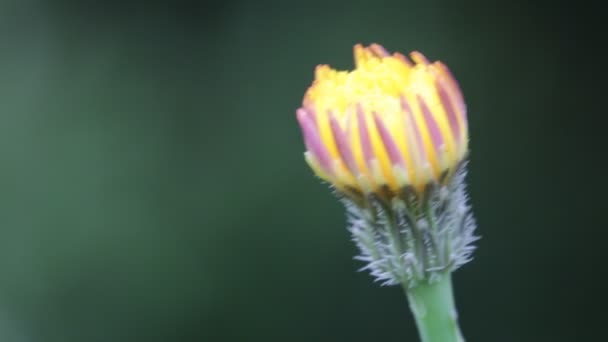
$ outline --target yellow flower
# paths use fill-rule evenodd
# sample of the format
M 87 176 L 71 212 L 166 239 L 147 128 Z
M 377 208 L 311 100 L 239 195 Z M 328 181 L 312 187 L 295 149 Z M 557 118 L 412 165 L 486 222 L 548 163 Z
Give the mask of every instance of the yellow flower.
M 411 188 L 421 194 L 429 183 L 445 183 L 467 154 L 468 146 L 468 133 L 465 103 L 458 85 L 446 66 L 440 62 L 431 63 L 420 52 L 411 52 L 410 59 L 398 53 L 390 55 L 381 45 L 373 44 L 367 48 L 357 44 L 354 48 L 355 71 L 337 71 L 326 65 L 319 65 L 316 69 L 314 82 L 305 95 L 302 107 L 297 110 L 297 118 L 301 127 L 307 150 L 305 154 L 306 161 L 318 176 L 335 186 L 338 190 L 349 195 L 376 193 L 385 197 L 399 194 L 405 188 Z

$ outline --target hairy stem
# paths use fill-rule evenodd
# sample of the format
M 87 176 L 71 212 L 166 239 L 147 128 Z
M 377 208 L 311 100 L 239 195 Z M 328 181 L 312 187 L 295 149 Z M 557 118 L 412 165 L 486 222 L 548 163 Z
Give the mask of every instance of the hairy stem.
M 422 342 L 464 342 L 464 339 L 460 331 L 457 319 L 457 313 L 453 295 L 451 277 L 450 273 L 446 273 L 442 274 L 439 280 L 431 284 L 423 281 L 413 288 L 405 289 L 408 299 L 410 308 L 414 316 L 416 323 Z

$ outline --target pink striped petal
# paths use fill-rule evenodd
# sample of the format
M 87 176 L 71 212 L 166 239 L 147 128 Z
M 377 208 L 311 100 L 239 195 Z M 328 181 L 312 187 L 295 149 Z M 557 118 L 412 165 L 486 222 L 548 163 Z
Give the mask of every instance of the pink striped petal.
M 328 174 L 332 174 L 332 159 L 321 139 L 316 125 L 314 119 L 313 115 L 309 112 L 302 108 L 297 110 L 297 118 L 302 131 L 305 144 L 309 152 L 313 154 L 315 158 L 319 161 L 320 165 Z
M 401 106 L 403 110 L 409 113 L 413 113 L 412 112 L 411 108 L 405 96 L 403 95 L 401 95 L 400 98 L 401 102 Z
M 364 158 L 367 164 L 374 158 L 371 142 L 367 125 L 364 115 L 363 109 L 361 105 L 357 105 L 357 114 L 359 133 L 360 140 Z
M 436 85 L 440 101 L 446 113 L 451 130 L 455 140 L 457 144 L 460 143 L 461 139 L 460 135 L 461 131 L 459 126 L 459 122 L 457 116 L 458 115 L 446 90 L 444 82 L 437 80 Z
M 401 104 L 403 109 L 406 113 L 406 125 L 409 125 L 413 130 L 415 142 L 418 148 L 418 155 L 422 158 L 421 162 L 426 164 L 427 160 L 425 147 L 423 143 L 419 127 L 415 120 L 414 115 L 408 102 L 406 98 L 402 94 L 401 99 Z M 411 143 L 407 144 L 411 146 Z
M 392 164 L 401 166 L 405 169 L 405 164 L 403 160 L 403 157 L 389 131 L 382 120 L 381 120 L 376 112 L 373 112 L 375 123 L 380 137 L 382 141 L 386 151 Z
M 443 137 L 437 123 L 434 118 L 427 105 L 423 98 L 419 95 L 417 95 L 418 102 L 426 124 L 429 134 L 430 134 L 432 143 L 436 154 L 439 150 L 439 149 L 443 143 Z
M 465 127 L 468 123 L 466 122 L 468 121 L 467 116 L 466 107 L 463 96 L 462 97 L 462 92 L 458 83 L 451 72 L 448 67 L 441 63 L 439 63 L 438 66 L 443 71 L 446 76 L 446 81 L 449 85 L 451 89 L 450 94 L 456 99 L 454 104 L 458 113 L 462 116 Z
M 329 111 L 330 125 L 338 151 L 342 159 L 350 171 L 353 176 L 357 174 L 357 170 L 354 158 L 349 143 L 348 145 L 347 137 L 335 117 L 331 111 Z
M 317 115 L 316 111 L 313 106 L 304 106 L 302 109 L 309 113 L 309 118 L 312 120 L 315 127 L 318 127 Z

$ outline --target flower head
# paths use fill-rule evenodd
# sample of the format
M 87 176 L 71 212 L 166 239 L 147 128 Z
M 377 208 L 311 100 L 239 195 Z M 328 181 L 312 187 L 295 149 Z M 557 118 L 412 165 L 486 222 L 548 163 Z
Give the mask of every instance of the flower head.
M 446 66 L 440 62 L 430 62 L 420 52 L 411 52 L 410 59 L 398 53 L 390 55 L 381 45 L 373 44 L 367 48 L 357 44 L 354 48 L 355 71 L 337 71 L 326 65 L 319 65 L 316 69 L 314 82 L 305 95 L 302 107 L 297 110 L 297 117 L 302 130 L 307 151 L 305 155 L 307 162 L 318 176 L 331 184 L 340 192 L 353 196 L 373 193 L 386 197 L 401 193 L 404 188 L 410 188 L 421 194 L 428 184 L 445 182 L 466 156 L 468 145 L 468 134 L 466 109 L 459 86 Z
M 349 229 L 361 253 L 357 258 L 367 263 L 365 267 L 377 280 L 389 285 L 401 284 L 409 289 L 423 282 L 433 282 L 470 260 L 473 249 L 475 222 L 468 204 L 465 186 L 465 160 L 468 149 L 468 132 L 466 110 L 459 86 L 445 65 L 440 62 L 429 62 L 421 53 L 411 52 L 410 59 L 397 53 L 391 55 L 379 45 L 373 44 L 366 48 L 357 44 L 354 49 L 356 69 L 352 71 L 337 71 L 324 64 L 317 67 L 314 82 L 305 95 L 302 107 L 297 110 L 297 117 L 302 130 L 306 147 L 305 159 L 317 175 L 334 186 L 345 204 L 349 220 Z

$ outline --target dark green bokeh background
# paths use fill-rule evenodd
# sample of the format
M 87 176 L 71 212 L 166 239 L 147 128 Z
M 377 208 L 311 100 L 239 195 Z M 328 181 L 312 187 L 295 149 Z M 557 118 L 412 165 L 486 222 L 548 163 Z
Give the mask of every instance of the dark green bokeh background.
M 359 273 L 342 208 L 326 188 L 314 178 L 302 159 L 303 145 L 294 114 L 319 62 L 342 68 L 351 68 L 353 44 L 379 42 L 389 49 L 404 52 L 416 49 L 447 63 L 460 82 L 468 104 L 471 136 L 470 193 L 482 238 L 474 261 L 455 273 L 456 294 L 463 330 L 469 341 L 595 341 L 604 335 L 606 315 L 601 315 L 606 227 L 600 222 L 604 173 L 594 161 L 605 158 L 601 131 L 593 120 L 606 109 L 589 100 L 601 94 L 602 40 L 595 37 L 594 9 L 581 4 L 463 1 L 349 1 L 265 2 L 241 1 L 140 3 L 135 1 L 95 2 L 12 0 L 0 4 L 0 341 L 417 341 L 415 328 L 400 288 L 379 288 L 366 273 Z

